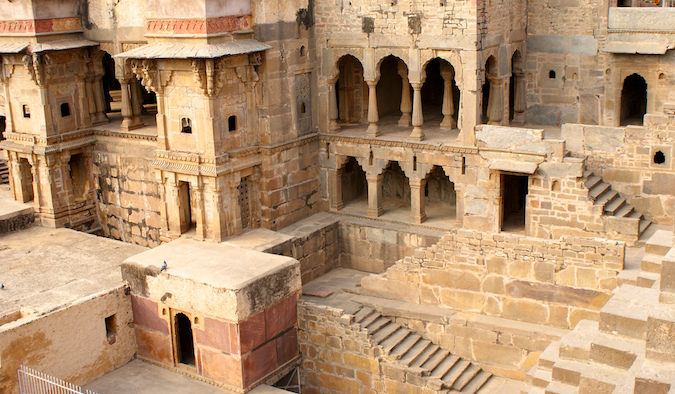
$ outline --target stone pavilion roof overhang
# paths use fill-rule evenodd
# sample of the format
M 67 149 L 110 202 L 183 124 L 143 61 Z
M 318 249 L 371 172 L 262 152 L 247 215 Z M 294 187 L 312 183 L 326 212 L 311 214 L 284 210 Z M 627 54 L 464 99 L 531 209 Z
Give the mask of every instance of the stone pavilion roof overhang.
M 114 57 L 118 58 L 147 59 L 213 59 L 226 56 L 245 54 L 263 51 L 271 48 L 271 46 L 252 39 L 247 40 L 233 41 L 211 44 L 161 43 L 151 43 L 119 54 Z
M 28 53 L 40 53 L 50 51 L 73 49 L 87 47 L 98 46 L 100 43 L 82 39 L 77 39 L 75 40 L 64 40 L 40 43 L 28 42 L 20 42 L 0 41 L 0 54 L 17 54 L 25 51 Z

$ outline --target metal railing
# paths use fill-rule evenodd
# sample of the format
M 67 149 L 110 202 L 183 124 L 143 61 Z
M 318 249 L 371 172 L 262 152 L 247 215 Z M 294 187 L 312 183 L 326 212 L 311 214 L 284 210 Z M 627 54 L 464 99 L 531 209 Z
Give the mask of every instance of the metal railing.
M 19 389 L 20 394 L 96 394 L 95 392 L 88 390 L 54 377 L 24 366 L 22 365 L 18 371 Z

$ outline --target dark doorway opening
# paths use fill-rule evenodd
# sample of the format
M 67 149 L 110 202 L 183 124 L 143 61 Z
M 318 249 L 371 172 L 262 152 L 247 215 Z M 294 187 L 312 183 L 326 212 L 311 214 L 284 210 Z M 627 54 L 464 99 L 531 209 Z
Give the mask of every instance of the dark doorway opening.
M 72 155 L 69 162 L 71 180 L 73 196 L 76 201 L 84 200 L 89 191 L 90 187 L 88 174 L 87 161 L 84 155 L 80 153 Z
M 113 59 L 109 53 L 105 53 L 102 59 L 102 63 L 104 74 L 102 81 L 106 107 L 106 112 L 120 111 L 121 101 L 121 86 L 115 75 L 115 64 Z M 111 107 L 111 102 L 117 102 L 115 108 Z
M 367 198 L 366 194 L 367 188 L 366 174 L 358 163 L 355 158 L 351 157 L 345 165 L 343 169 L 341 178 L 342 200 L 345 205 L 351 201 L 363 199 L 366 200 Z
M 339 78 L 336 84 L 338 91 L 337 98 L 338 104 L 338 120 L 342 123 L 360 123 L 366 120 L 366 115 L 367 107 L 364 103 L 367 98 L 367 89 L 363 77 L 363 68 L 359 60 L 349 54 L 340 59 L 338 66 L 340 71 Z
M 621 105 L 620 124 L 623 125 L 636 124 L 640 125 L 643 124 L 643 117 L 646 113 L 647 107 L 647 84 L 644 78 L 637 74 L 632 74 L 624 80 L 621 96 Z
M 438 119 L 439 124 L 443 119 L 442 109 L 444 101 L 445 84 L 450 83 L 450 97 L 447 98 L 452 100 L 453 114 L 451 115 L 454 120 L 456 125 L 458 118 L 458 111 L 460 96 L 460 92 L 455 82 L 454 75 L 454 68 L 445 60 L 438 58 L 434 58 L 426 65 L 425 72 L 426 78 L 421 90 L 421 96 L 425 121 L 428 119 L 433 123 Z M 453 75 L 452 79 L 446 81 L 441 73 L 445 70 L 452 70 L 452 74 L 446 76 Z
M 517 232 L 525 230 L 526 206 L 526 197 L 528 193 L 528 185 L 529 177 L 516 175 L 502 174 L 501 178 L 502 210 L 502 223 L 501 230 Z
M 180 226 L 180 230 L 181 234 L 188 232 L 196 224 L 193 222 L 192 213 L 191 202 L 190 183 L 188 182 L 179 182 L 179 204 Z
M 177 357 L 177 362 L 184 365 L 195 366 L 195 359 L 193 335 L 190 319 L 183 313 L 178 313 L 175 317 L 175 328 L 176 332 L 175 334 Z
M 402 78 L 398 73 L 400 59 L 391 55 L 381 61 L 380 70 L 380 78 L 377 85 L 378 114 L 381 117 L 391 114 L 400 115 L 400 111 L 402 91 Z
M 22 157 L 19 161 L 19 166 L 21 181 L 21 192 L 22 202 L 26 203 L 34 200 L 33 178 L 33 174 L 32 167 L 28 160 Z

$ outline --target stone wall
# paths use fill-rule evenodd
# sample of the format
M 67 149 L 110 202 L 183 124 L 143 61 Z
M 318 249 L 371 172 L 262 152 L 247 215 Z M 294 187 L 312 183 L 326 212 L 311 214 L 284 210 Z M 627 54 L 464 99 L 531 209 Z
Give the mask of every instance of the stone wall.
M 96 184 L 99 215 L 105 236 L 145 246 L 153 247 L 159 245 L 161 221 L 160 208 L 161 201 L 154 170 L 151 165 L 156 147 L 155 138 L 137 135 L 135 139 L 133 134 L 117 135 L 98 134 L 93 157 L 94 166 L 93 171 Z
M 587 156 L 586 163 L 587 168 L 593 171 L 618 192 L 638 211 L 646 215 L 648 219 L 664 224 L 671 224 L 675 215 L 675 197 L 673 193 L 675 187 L 675 117 L 669 116 L 645 115 L 645 127 L 633 126 L 616 128 L 610 127 L 596 127 L 580 125 L 565 125 L 562 132 L 567 141 L 567 148 L 575 154 Z M 664 163 L 655 163 L 657 152 L 661 152 Z
M 0 391 L 4 393 L 18 393 L 17 370 L 22 364 L 78 385 L 84 384 L 127 363 L 133 359 L 137 350 L 133 332 L 131 304 L 124 288 L 120 287 L 112 291 L 95 294 L 49 314 L 40 316 L 23 315 L 19 310 L 15 316 L 19 319 L 0 325 L 0 357 L 2 364 L 0 371 Z M 106 334 L 106 319 L 114 315 L 115 332 Z
M 393 226 L 384 227 L 380 226 L 369 226 L 359 222 L 341 221 L 339 228 L 340 258 L 340 267 L 375 273 L 383 272 L 398 260 L 411 255 L 416 248 L 428 247 L 436 243 L 440 238 L 439 232 L 420 229 L 413 231 Z
M 468 230 L 458 230 L 445 236 L 434 246 L 415 250 L 414 255 L 398 262 L 383 274 L 364 278 L 362 282 L 363 294 L 495 316 L 533 323 L 566 328 L 574 327 L 580 319 L 598 320 L 600 310 L 617 284 L 616 274 L 623 269 L 625 245 L 621 242 L 564 236 L 561 240 L 546 240 L 519 235 L 482 233 Z

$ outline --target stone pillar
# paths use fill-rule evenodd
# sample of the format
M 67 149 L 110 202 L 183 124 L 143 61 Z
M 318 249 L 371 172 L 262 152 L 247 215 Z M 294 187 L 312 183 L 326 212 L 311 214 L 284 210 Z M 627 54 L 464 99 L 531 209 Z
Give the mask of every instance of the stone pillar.
M 102 77 L 96 77 L 93 82 L 94 100 L 95 98 L 96 113 L 95 117 L 97 123 L 105 123 L 109 121 L 106 115 L 106 109 L 104 93 L 102 81 Z
M 421 93 L 422 83 L 413 83 L 413 105 L 412 120 L 413 130 L 410 137 L 415 140 L 420 141 L 424 139 L 424 134 L 421 127 L 423 124 L 423 112 L 421 97 Z
M 454 118 L 455 111 L 454 104 L 454 100 L 452 90 L 452 83 L 454 79 L 454 72 L 453 68 L 444 63 L 441 68 L 440 73 L 444 81 L 444 89 L 442 109 L 442 113 L 444 116 L 443 120 L 440 125 L 441 128 L 448 129 L 453 129 L 457 127 L 457 124 Z
M 377 105 L 377 95 L 376 90 L 377 82 L 375 79 L 370 81 L 366 81 L 368 85 L 369 89 L 369 98 L 368 115 L 368 119 L 369 125 L 366 133 L 367 137 L 375 138 L 381 135 L 377 124 L 379 121 L 379 117 Z
M 121 111 L 123 118 L 121 125 L 122 130 L 128 131 L 133 129 L 132 108 L 129 83 L 130 79 L 120 79 L 121 89 Z
M 180 193 L 180 185 L 172 182 L 169 187 L 171 192 L 170 203 L 171 205 L 167 211 L 168 215 L 169 229 L 169 234 L 173 237 L 180 236 L 181 232 L 181 221 L 180 212 L 181 208 Z
M 503 106 L 502 93 L 502 85 L 501 78 L 495 76 L 487 75 L 488 80 L 489 78 L 490 88 L 488 106 L 488 117 L 489 121 L 488 124 L 493 125 L 497 125 L 501 124 L 502 119 L 504 110 Z
M 204 207 L 202 195 L 202 191 L 199 185 L 200 182 L 197 182 L 197 186 L 191 191 L 193 201 L 191 203 L 194 208 L 193 211 L 195 216 L 196 228 L 196 232 L 195 239 L 200 240 L 204 240 L 206 237 L 205 221 L 204 212 Z
M 96 101 L 93 86 L 93 82 L 94 78 L 88 76 L 85 80 L 85 90 L 87 98 L 88 110 L 91 125 L 97 123 L 96 110 Z
M 423 223 L 426 219 L 425 206 L 425 198 L 424 193 L 425 189 L 426 181 L 425 179 L 410 179 L 411 199 L 411 222 L 417 224 Z
M 133 79 L 132 85 L 130 85 L 131 100 L 132 108 L 132 121 L 135 129 L 144 126 L 144 124 L 140 117 L 142 109 L 142 103 L 141 99 L 142 93 L 140 83 L 137 79 Z
M 408 77 L 408 70 L 406 66 L 403 62 L 399 62 L 398 67 L 398 73 L 402 79 L 402 91 L 400 108 L 402 115 L 398 123 L 399 126 L 408 127 L 411 125 L 411 120 L 412 104 L 410 92 L 410 83 Z
M 526 99 L 526 92 L 525 73 L 521 70 L 517 69 L 513 71 L 515 77 L 514 106 L 514 115 L 512 123 L 522 125 L 525 123 L 525 112 L 527 108 Z
M 330 208 L 335 211 L 340 210 L 344 207 L 342 196 L 342 187 L 341 183 L 342 179 L 342 169 L 337 169 L 335 170 L 329 170 L 330 184 L 330 191 L 329 195 L 330 201 Z
M 340 128 L 337 123 L 338 115 L 337 90 L 336 81 L 329 80 L 329 131 L 334 132 L 339 132 Z
M 366 177 L 368 185 L 368 203 L 367 216 L 372 217 L 378 217 L 383 214 L 382 197 L 382 184 L 384 176 L 383 174 L 368 174 Z

